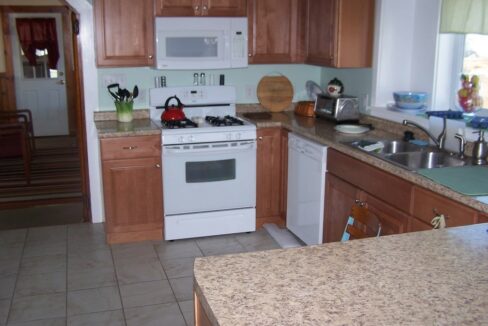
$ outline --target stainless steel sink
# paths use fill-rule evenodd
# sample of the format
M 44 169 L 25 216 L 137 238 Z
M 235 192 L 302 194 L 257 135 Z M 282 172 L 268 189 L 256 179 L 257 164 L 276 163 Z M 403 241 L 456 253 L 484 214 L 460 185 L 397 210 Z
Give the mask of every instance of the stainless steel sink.
M 409 152 L 389 154 L 384 155 L 384 159 L 400 165 L 405 167 L 410 170 L 429 169 L 435 168 L 450 167 L 454 167 L 467 165 L 467 162 L 457 157 L 453 154 L 446 152 L 442 152 L 438 151 L 434 152 L 427 152 Z
M 421 169 L 427 169 L 470 165 L 470 161 L 461 159 L 454 154 L 446 152 L 430 146 L 422 146 L 398 140 L 357 140 L 359 141 L 347 142 L 348 145 L 356 148 L 360 148 L 364 150 L 370 145 L 380 142 L 384 144 L 383 148 L 371 151 L 368 151 L 368 153 L 394 164 L 405 168 L 414 171 Z

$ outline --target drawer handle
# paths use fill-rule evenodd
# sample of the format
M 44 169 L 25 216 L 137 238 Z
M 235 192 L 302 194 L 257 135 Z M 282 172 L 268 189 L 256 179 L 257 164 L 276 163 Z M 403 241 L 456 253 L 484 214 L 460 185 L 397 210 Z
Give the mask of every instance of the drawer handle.
M 158 162 L 155 166 L 157 168 L 161 168 L 161 166 Z
M 128 147 L 123 147 L 124 150 L 132 150 L 137 149 L 137 146 L 126 146 Z

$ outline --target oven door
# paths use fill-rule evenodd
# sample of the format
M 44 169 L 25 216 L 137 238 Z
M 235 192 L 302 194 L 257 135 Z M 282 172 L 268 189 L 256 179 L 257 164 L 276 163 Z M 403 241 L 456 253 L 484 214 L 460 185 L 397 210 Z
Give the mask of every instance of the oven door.
M 228 142 L 176 145 L 163 146 L 163 186 L 165 215 L 169 215 L 255 207 L 256 197 L 256 141 L 238 141 L 234 142 Z

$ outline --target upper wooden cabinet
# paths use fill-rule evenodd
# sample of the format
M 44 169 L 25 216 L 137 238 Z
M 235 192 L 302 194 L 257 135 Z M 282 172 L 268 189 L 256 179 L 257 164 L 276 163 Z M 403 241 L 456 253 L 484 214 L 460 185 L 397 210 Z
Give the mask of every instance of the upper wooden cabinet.
M 248 0 L 248 35 L 249 63 L 286 63 L 303 62 L 305 54 L 306 26 L 306 1 L 298 0 Z
M 96 55 L 97 65 L 103 67 L 120 66 L 151 66 L 154 62 L 154 27 L 153 0 L 147 0 L 136 1 L 126 0 L 94 0 L 94 6 L 96 49 Z
M 156 15 L 159 16 L 232 16 L 246 16 L 246 0 L 156 0 Z
M 318 65 L 341 68 L 349 68 L 370 67 L 372 63 L 372 52 L 374 28 L 375 0 L 308 0 L 308 27 L 307 31 L 308 39 L 307 56 L 305 62 Z

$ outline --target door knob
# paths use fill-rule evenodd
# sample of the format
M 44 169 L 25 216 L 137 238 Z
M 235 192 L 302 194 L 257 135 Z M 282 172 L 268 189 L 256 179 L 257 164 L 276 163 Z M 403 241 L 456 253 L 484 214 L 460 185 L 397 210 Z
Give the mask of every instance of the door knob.
M 61 79 L 57 81 L 57 84 L 62 85 L 66 84 L 65 83 L 65 80 Z

